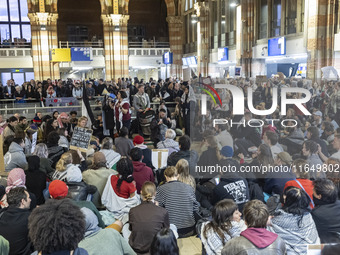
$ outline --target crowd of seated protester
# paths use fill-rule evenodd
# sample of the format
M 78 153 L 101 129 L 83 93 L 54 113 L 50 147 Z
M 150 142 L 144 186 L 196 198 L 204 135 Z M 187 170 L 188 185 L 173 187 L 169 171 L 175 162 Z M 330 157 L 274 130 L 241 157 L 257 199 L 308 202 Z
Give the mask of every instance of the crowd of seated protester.
M 335 244 L 340 243 L 340 128 L 340 113 L 337 94 L 340 83 L 327 82 L 313 85 L 307 80 L 272 78 L 265 84 L 257 84 L 255 80 L 242 78 L 223 81 L 246 91 L 250 87 L 257 95 L 252 102 L 258 110 L 270 109 L 272 88 L 298 87 L 308 89 L 313 95 L 312 99 L 303 105 L 312 115 L 305 115 L 294 105 L 289 105 L 286 116 L 279 116 L 280 105 L 274 113 L 258 117 L 247 110 L 243 116 L 233 116 L 230 91 L 219 89 L 225 106 L 221 107 L 207 101 L 207 115 L 202 115 L 196 95 L 199 82 L 192 80 L 188 83 L 172 79 L 146 82 L 142 80 L 121 78 L 116 82 L 84 81 L 89 99 L 102 94 L 105 89 L 116 96 L 119 101 L 103 103 L 103 115 L 90 124 L 90 118 L 73 111 L 69 113 L 54 111 L 49 115 L 38 111 L 32 120 L 18 114 L 0 118 L 0 131 L 3 138 L 3 148 L 6 177 L 1 179 L 0 192 L 0 253 L 13 255 L 22 254 L 101 254 L 180 254 L 177 239 L 197 236 L 202 241 L 202 254 L 270 254 L 307 255 L 308 245 Z M 16 89 L 14 80 L 9 80 L 6 86 L 0 88 L 0 97 L 34 98 L 36 92 L 41 97 L 84 97 L 82 82 L 64 81 L 28 82 Z M 137 110 L 137 119 L 142 117 L 157 100 L 163 102 L 150 124 L 152 132 L 150 136 L 144 134 L 140 126 L 135 127 L 129 114 L 130 106 Z M 93 130 L 88 147 L 81 150 L 70 146 L 76 127 Z M 215 118 L 226 119 L 226 124 L 212 124 Z M 228 170 L 229 171 L 211 171 L 212 167 Z M 300 98 L 297 94 L 291 93 L 289 98 Z M 288 119 L 283 127 L 280 121 Z M 336 245 L 324 249 L 337 249 Z M 230 120 L 235 120 L 236 125 L 231 125 Z M 249 121 L 254 125 L 245 125 Z M 170 107 L 175 107 L 173 114 Z

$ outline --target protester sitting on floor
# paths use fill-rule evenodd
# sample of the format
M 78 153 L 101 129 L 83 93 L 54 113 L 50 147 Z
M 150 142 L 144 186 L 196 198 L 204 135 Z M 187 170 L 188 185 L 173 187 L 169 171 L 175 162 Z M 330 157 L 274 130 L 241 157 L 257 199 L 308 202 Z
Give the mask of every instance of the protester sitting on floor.
M 178 174 L 178 181 L 182 182 L 191 186 L 194 190 L 195 192 L 196 188 L 196 183 L 194 178 L 189 172 L 189 165 L 188 161 L 184 159 L 181 159 L 177 162 L 176 167 Z
M 29 236 L 37 252 L 33 255 L 44 254 L 55 255 L 67 252 L 67 254 L 71 252 L 75 255 L 88 255 L 87 251 L 81 248 L 78 248 L 78 243 L 83 239 L 85 232 L 85 223 L 84 216 L 79 207 L 75 205 L 68 199 L 61 200 L 48 200 L 45 204 L 34 210 L 29 218 L 28 226 L 29 230 Z
M 294 187 L 288 187 L 283 194 L 283 207 L 275 212 L 269 226 L 269 230 L 277 234 L 286 242 L 287 254 L 296 254 L 307 255 L 307 244 L 320 244 L 320 241 L 316 227 L 311 214 L 311 210 L 309 206 L 310 200 L 305 192 L 301 189 Z
M 267 222 L 269 217 L 269 213 L 265 204 L 258 200 L 252 200 L 245 205 L 243 213 L 245 222 L 248 228 L 244 231 L 240 233 L 240 237 L 234 238 L 227 242 L 222 250 L 221 254 L 224 255 L 252 254 L 285 255 L 286 253 L 286 248 L 285 243 L 278 235 L 267 230 L 266 229 Z
M 38 144 L 37 144 L 34 151 L 32 155 L 38 156 L 40 160 L 40 166 L 39 170 L 46 174 L 50 179 L 55 170 L 51 166 L 52 162 L 48 157 L 48 149 L 45 143 L 40 143 Z
M 26 171 L 26 184 L 27 190 L 33 193 L 36 197 L 37 201 L 37 205 L 42 205 L 45 201 L 43 194 L 43 192 L 46 187 L 46 175 L 45 173 L 40 171 L 40 161 L 38 156 L 29 156 L 27 160 L 28 162 L 28 171 Z
M 100 152 L 102 152 L 105 156 L 107 164 L 107 168 L 111 169 L 115 169 L 116 168 L 116 164 L 119 160 L 121 157 L 121 155 L 113 150 L 113 139 L 109 137 L 107 137 L 103 139 L 101 148 Z
M 240 233 L 246 229 L 246 226 L 244 222 L 241 218 L 242 214 L 239 212 L 237 204 L 233 200 L 229 199 L 225 199 L 218 202 L 214 207 L 212 211 L 212 220 L 202 224 L 200 237 L 207 255 L 214 254 L 220 254 L 224 246 L 228 241 L 234 237 L 240 236 Z
M 300 159 L 296 159 L 292 164 L 292 170 L 296 177 L 296 178 L 285 183 L 284 190 L 291 186 L 299 188 L 305 191 L 308 196 L 310 200 L 310 206 L 312 210 L 314 208 L 313 195 L 313 183 L 309 178 L 309 168 L 308 163 L 306 160 Z
M 318 170 L 323 163 L 319 156 L 318 155 L 318 147 L 317 143 L 311 140 L 308 140 L 303 143 L 302 152 L 303 156 L 307 157 L 307 161 L 309 165 L 310 179 L 325 178 L 325 173 Z
M 146 164 L 146 165 L 152 169 L 154 169 L 154 167 L 152 164 L 152 154 L 151 149 L 148 148 L 144 143 L 144 139 L 142 136 L 138 135 L 134 137 L 133 142 L 135 146 L 136 147 L 141 149 L 143 154 L 143 158 L 142 162 Z
M 95 186 L 96 187 L 98 192 L 96 192 L 93 196 L 92 200 L 94 204 L 95 204 L 97 208 L 103 208 L 103 206 L 101 202 L 101 197 L 107 181 L 108 177 L 112 175 L 116 175 L 117 173 L 115 170 L 107 168 L 107 162 L 104 154 L 100 151 L 95 153 L 94 156 L 93 160 L 93 164 L 91 168 L 83 172 L 82 175 L 83 180 L 86 184 Z
M 186 135 L 179 137 L 179 143 L 180 151 L 172 153 L 168 158 L 167 161 L 167 165 L 170 166 L 175 166 L 180 159 L 186 159 L 189 163 L 189 168 L 191 173 L 195 172 L 195 168 L 197 164 L 199 157 L 197 152 L 193 150 L 190 150 L 191 144 L 190 137 Z
M 26 190 L 26 176 L 24 170 L 20 168 L 15 168 L 9 172 L 7 179 L 7 185 L 5 190 L 7 194 L 11 189 L 18 187 L 24 187 Z M 37 200 L 35 195 L 31 192 L 27 191 L 29 194 L 31 202 L 30 205 L 30 210 L 32 210 L 36 207 L 37 203 Z M 7 201 L 7 195 L 3 196 L 1 201 L 2 207 L 6 207 L 8 206 Z
M 150 249 L 150 255 L 164 255 L 168 254 L 175 255 L 179 255 L 179 249 L 178 247 L 176 238 L 172 230 L 168 228 L 163 228 L 156 234 L 152 242 Z
M 67 196 L 67 198 L 71 198 L 71 197 L 69 193 L 69 188 L 66 184 L 65 182 L 59 180 L 55 180 L 50 183 L 48 190 L 50 195 L 50 198 L 57 200 L 65 199 Z M 72 203 L 76 205 L 81 208 L 85 207 L 91 210 L 97 217 L 99 222 L 99 226 L 101 227 L 105 227 L 105 225 L 102 219 L 101 215 L 95 206 L 91 201 L 76 201 L 72 199 L 71 199 Z
M 162 228 L 169 228 L 170 225 L 169 220 L 169 216 L 167 210 L 163 208 L 156 205 L 155 203 L 156 187 L 154 183 L 150 182 L 145 182 L 142 187 L 141 192 L 142 203 L 139 205 L 131 209 L 129 213 L 129 227 L 131 234 L 129 238 L 129 242 L 131 246 L 134 250 L 140 254 L 147 253 L 150 249 L 151 244 L 154 237 Z
M 98 225 L 98 220 L 94 213 L 90 210 L 86 208 L 80 208 L 85 217 L 85 235 L 83 240 L 79 243 L 79 247 L 85 249 L 89 255 L 111 255 L 114 250 L 114 254 L 120 255 L 131 254 L 135 254 L 131 247 L 130 247 L 128 243 L 120 234 L 122 228 L 122 224 L 119 220 L 115 222 L 105 229 L 101 229 Z
M 146 164 L 142 162 L 143 158 L 144 158 L 142 150 L 140 148 L 134 147 L 130 152 L 130 157 L 132 161 L 133 165 L 133 176 L 134 180 L 136 183 L 137 193 L 140 194 L 141 189 L 143 185 L 146 181 L 154 182 L 155 181 L 155 177 L 153 172 L 151 168 L 147 166 L 146 165 Z
M 275 160 L 278 153 L 283 152 L 283 151 L 282 147 L 278 144 L 278 138 L 279 138 L 277 134 L 271 131 L 268 131 L 264 133 L 263 138 L 264 143 L 268 145 L 270 147 L 272 154 L 274 160 Z
M 25 145 L 24 140 L 21 138 L 14 138 L 14 139 L 9 148 L 8 152 L 4 155 L 5 171 L 8 172 L 15 168 L 18 168 L 27 169 L 28 164 L 27 163 L 26 157 L 24 153 L 24 149 Z
M 52 162 L 52 168 L 55 168 L 57 163 L 61 157 L 61 155 L 67 150 L 63 147 L 59 146 L 59 141 L 60 137 L 58 133 L 54 131 L 50 133 L 47 138 L 47 145 L 46 143 L 48 150 L 48 157 Z
M 287 181 L 294 180 L 295 178 L 294 174 L 292 172 L 291 166 L 292 160 L 291 156 L 286 152 L 281 152 L 277 154 L 275 161 L 275 167 L 276 167 L 281 170 L 279 172 L 275 172 L 269 171 L 266 175 L 263 191 L 270 195 L 275 194 L 281 195 L 283 193 L 284 187 Z
M 87 168 L 86 162 L 79 150 L 78 149 L 78 154 L 81 159 L 82 165 L 82 166 L 77 165 L 73 164 L 72 154 L 71 152 L 67 152 L 62 155 L 56 166 L 56 170 L 52 176 L 53 180 L 60 180 L 66 182 L 81 182 L 82 180 L 82 170 Z
M 24 187 L 15 187 L 8 192 L 7 197 L 8 207 L 1 210 L 0 213 L 1 214 L 0 221 L 0 235 L 4 237 L 8 241 L 10 246 L 10 250 L 9 255 L 15 255 L 22 254 L 24 255 L 29 254 L 33 251 L 31 243 L 28 237 L 28 218 L 30 214 L 30 206 L 31 200 L 29 194 Z
M 155 200 L 159 203 L 159 205 L 165 208 L 169 212 L 170 223 L 175 225 L 178 230 L 179 237 L 184 237 L 189 236 L 194 234 L 195 220 L 194 213 L 198 213 L 199 205 L 196 199 L 194 191 L 190 185 L 186 184 L 178 181 L 178 173 L 176 167 L 168 167 L 164 173 L 167 183 L 162 185 L 157 188 L 157 192 Z
M 339 243 L 340 241 L 339 232 L 340 234 L 340 217 L 339 213 L 340 209 L 340 200 L 337 199 L 337 190 L 333 182 L 327 179 L 318 179 L 313 182 L 314 186 L 313 199 L 315 204 L 315 208 L 313 209 L 312 214 L 321 242 L 322 243 Z
M 117 166 L 118 175 L 113 175 L 109 176 L 102 195 L 102 203 L 113 216 L 117 219 L 121 220 L 125 224 L 128 220 L 128 215 L 130 208 L 134 207 L 140 203 L 139 195 L 137 195 L 136 191 L 136 185 L 132 175 L 133 171 L 133 165 L 131 161 L 127 158 L 123 157 L 118 161 Z
M 180 150 L 179 147 L 179 143 L 173 139 L 177 138 L 176 137 L 176 133 L 175 131 L 171 129 L 167 129 L 165 133 L 165 140 L 163 141 L 158 142 L 157 147 L 157 149 L 168 149 L 169 153 L 167 154 L 170 155 L 174 152 L 178 152 Z

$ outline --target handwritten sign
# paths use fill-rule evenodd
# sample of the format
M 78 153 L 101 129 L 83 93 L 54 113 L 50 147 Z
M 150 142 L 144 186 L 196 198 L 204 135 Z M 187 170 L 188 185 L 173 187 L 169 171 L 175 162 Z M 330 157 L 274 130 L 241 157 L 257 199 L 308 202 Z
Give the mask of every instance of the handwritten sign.
M 70 144 L 70 149 L 76 150 L 78 149 L 83 152 L 86 152 L 88 148 L 89 144 L 92 134 L 93 131 L 90 129 L 78 127 L 75 127 Z

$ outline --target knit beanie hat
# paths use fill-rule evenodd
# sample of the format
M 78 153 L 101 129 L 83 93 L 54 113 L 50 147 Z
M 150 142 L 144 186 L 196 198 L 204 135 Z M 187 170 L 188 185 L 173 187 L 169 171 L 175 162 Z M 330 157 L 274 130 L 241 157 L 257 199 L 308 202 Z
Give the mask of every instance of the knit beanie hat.
M 220 151 L 223 156 L 228 157 L 233 157 L 233 148 L 230 146 L 225 146 L 220 150 L 222 151 Z
M 142 136 L 138 135 L 134 137 L 133 142 L 135 145 L 143 144 L 144 142 L 144 138 Z

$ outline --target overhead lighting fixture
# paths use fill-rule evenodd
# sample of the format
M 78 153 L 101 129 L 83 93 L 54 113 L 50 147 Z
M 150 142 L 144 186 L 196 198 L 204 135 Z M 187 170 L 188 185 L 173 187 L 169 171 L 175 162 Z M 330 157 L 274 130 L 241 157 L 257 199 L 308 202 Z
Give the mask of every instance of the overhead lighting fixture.
M 238 0 L 234 0 L 230 5 L 232 7 L 236 7 L 240 4 Z

